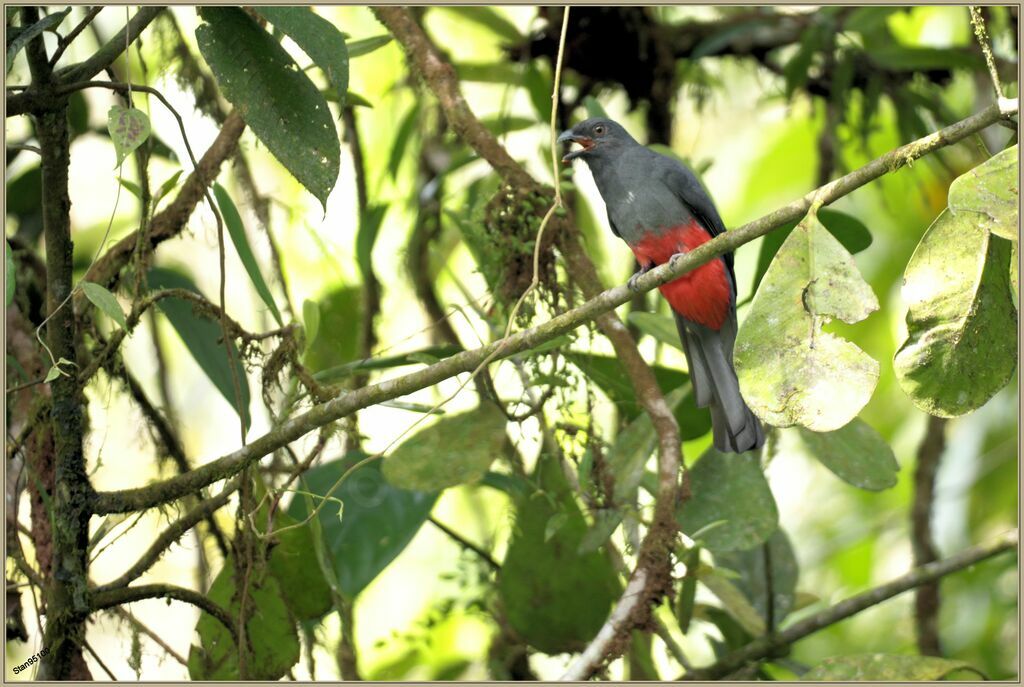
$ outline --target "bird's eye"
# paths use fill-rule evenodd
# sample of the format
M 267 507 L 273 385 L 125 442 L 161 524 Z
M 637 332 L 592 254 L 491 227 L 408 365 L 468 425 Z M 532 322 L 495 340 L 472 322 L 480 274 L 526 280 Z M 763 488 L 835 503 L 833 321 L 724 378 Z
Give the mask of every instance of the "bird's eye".
M 602 135 L 604 134 L 606 130 L 605 126 L 601 125 L 599 125 L 594 128 L 594 133 L 597 135 Z

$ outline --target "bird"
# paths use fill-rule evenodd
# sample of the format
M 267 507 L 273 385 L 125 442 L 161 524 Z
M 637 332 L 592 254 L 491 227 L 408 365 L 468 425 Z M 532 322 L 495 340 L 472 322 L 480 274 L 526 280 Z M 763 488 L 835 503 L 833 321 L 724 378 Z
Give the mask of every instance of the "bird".
M 557 142 L 580 145 L 563 156 L 563 164 L 581 158 L 588 166 L 604 203 L 612 232 L 629 246 L 641 268 L 627 282 L 634 291 L 639 276 L 679 254 L 689 252 L 727 230 L 714 204 L 694 173 L 678 160 L 656 152 L 638 143 L 621 125 L 605 117 L 593 117 L 579 123 L 558 135 Z M 741 453 L 761 448 L 765 439 L 762 424 L 743 399 L 733 363 L 733 353 L 737 329 L 736 310 L 736 282 L 732 252 L 728 252 L 659 287 L 671 307 L 687 362 L 696 406 L 710 408 L 714 447 L 722 453 Z

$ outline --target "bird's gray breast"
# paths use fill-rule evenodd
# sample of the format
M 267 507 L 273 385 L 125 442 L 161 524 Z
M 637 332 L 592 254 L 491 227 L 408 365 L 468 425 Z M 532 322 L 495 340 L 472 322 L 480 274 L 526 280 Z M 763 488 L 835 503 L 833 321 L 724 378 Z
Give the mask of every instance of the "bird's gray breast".
M 606 203 L 609 218 L 624 240 L 631 245 L 637 243 L 647 234 L 687 223 L 693 215 L 679 197 L 668 188 L 657 173 L 650 157 L 640 154 L 622 156 L 618 164 L 608 166 L 595 176 L 595 181 Z M 637 152 L 646 151 L 640 147 Z

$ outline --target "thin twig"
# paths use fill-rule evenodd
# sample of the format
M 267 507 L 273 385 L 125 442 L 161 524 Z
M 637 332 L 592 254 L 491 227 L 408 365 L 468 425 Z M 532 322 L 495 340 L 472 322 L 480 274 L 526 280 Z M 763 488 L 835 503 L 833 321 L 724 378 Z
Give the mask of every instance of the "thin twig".
M 679 679 L 704 681 L 719 679 L 749 662 L 768 657 L 799 640 L 824 628 L 839 622 L 911 589 L 916 588 L 1015 548 L 1018 544 L 1018 532 L 1014 530 L 987 544 L 975 546 L 956 555 L 915 568 L 904 575 L 889 582 L 840 602 L 814 615 L 793 624 L 781 632 L 760 637 L 743 647 L 728 654 L 713 665 L 686 673 Z
M 159 635 L 133 616 L 130 612 L 122 608 L 118 607 L 113 609 L 114 613 L 131 624 L 137 629 L 148 637 L 176 661 L 182 665 L 187 667 L 188 663 L 186 659 L 168 645 Z
M 474 553 L 486 563 L 487 563 L 492 570 L 496 571 L 500 570 L 500 564 L 485 550 L 467 539 L 436 519 L 432 515 L 427 520 L 432 524 L 457 543 L 463 548 Z
M 88 9 L 85 16 L 73 30 L 61 38 L 53 55 L 50 59 L 50 67 L 54 67 L 67 48 L 80 33 L 91 23 L 105 6 L 95 6 Z
M 976 38 L 984 56 L 993 85 L 997 99 L 1003 99 L 1003 92 L 991 47 L 989 41 L 985 21 L 981 13 L 981 8 L 973 5 L 969 7 L 972 24 Z
M 102 660 L 96 652 L 86 640 L 83 640 L 83 645 L 86 650 L 92 657 L 112 681 L 118 681 L 118 679 L 106 664 Z

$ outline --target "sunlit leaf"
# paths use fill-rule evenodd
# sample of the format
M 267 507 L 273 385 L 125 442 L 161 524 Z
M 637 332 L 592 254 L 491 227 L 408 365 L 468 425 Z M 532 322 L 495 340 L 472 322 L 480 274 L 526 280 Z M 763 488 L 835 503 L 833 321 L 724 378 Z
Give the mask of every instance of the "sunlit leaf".
M 635 311 L 628 314 L 627 321 L 642 332 L 661 342 L 681 350 L 681 341 L 675 321 L 672 317 L 641 311 Z
M 127 108 L 117 105 L 113 105 L 108 112 L 108 130 L 115 149 L 116 159 L 115 167 L 120 166 L 126 157 L 134 152 L 149 136 L 151 132 L 150 120 L 144 112 L 136 108 Z
M 362 314 L 364 306 L 361 288 L 348 285 L 343 285 L 329 291 L 318 299 L 319 325 L 316 338 L 310 338 L 307 333 L 307 348 L 303 362 L 311 371 L 318 372 L 351 362 L 357 357 L 362 325 Z
M 949 189 L 949 210 L 954 214 L 968 213 L 969 218 L 1000 237 L 1013 241 L 1017 240 L 1019 225 L 1019 147 L 1015 145 L 1003 151 L 954 180 Z
M 300 646 L 294 622 L 282 597 L 281 590 L 275 577 L 253 572 L 248 589 L 248 604 L 253 616 L 246 624 L 246 635 L 251 648 L 246 659 L 247 677 L 253 680 L 278 680 L 298 661 Z M 194 680 L 239 680 L 239 650 L 231 635 L 220 621 L 203 611 L 195 628 L 201 644 L 191 646 L 188 658 L 189 677 Z M 233 561 L 229 558 L 214 580 L 206 596 L 214 603 L 225 609 L 230 617 L 237 618 L 240 611 L 239 599 L 236 591 Z
M 384 459 L 382 472 L 389 483 L 399 488 L 430 492 L 461 484 L 477 482 L 482 478 L 507 441 L 505 431 L 506 417 L 490 403 L 485 403 L 476 409 L 443 418 L 434 424 L 413 434 Z
M 523 37 L 516 26 L 509 20 L 503 16 L 494 7 L 480 6 L 439 6 L 438 9 L 455 14 L 465 20 L 486 27 L 498 37 L 511 44 L 517 44 L 523 41 Z
M 161 299 L 157 306 L 167 317 L 196 362 L 221 394 L 242 418 L 247 429 L 250 423 L 249 405 L 250 399 L 248 380 L 240 360 L 238 351 L 233 342 L 229 342 L 232 362 L 240 387 L 241 409 L 237 405 L 232 371 L 228 366 L 228 354 L 223 342 L 223 332 L 220 323 L 197 313 L 191 302 L 178 298 L 171 297 Z M 189 290 L 202 295 L 190 278 L 178 272 L 166 268 L 154 267 L 148 271 L 148 283 L 152 290 L 177 288 Z
M 184 171 L 179 169 L 161 185 L 153 199 L 153 207 L 155 208 L 163 198 L 167 196 L 176 186 L 183 172 Z
M 708 529 L 699 537 L 703 545 L 713 552 L 748 549 L 767 540 L 777 528 L 778 514 L 775 502 L 755 453 L 725 454 L 709 449 L 690 471 L 690 498 L 685 501 L 677 514 L 683 532 L 690 536 L 712 523 L 723 521 L 721 525 Z
M 288 171 L 326 207 L 326 201 L 337 180 L 340 168 L 340 143 L 326 101 L 304 72 L 300 70 L 282 46 L 241 9 L 232 7 L 205 6 L 199 10 L 204 23 L 195 30 L 200 52 L 213 71 L 224 97 L 238 109 L 246 123 Z
M 879 682 L 887 681 L 906 682 L 924 682 L 941 680 L 959 671 L 968 671 L 985 677 L 981 673 L 963 661 L 928 656 L 873 654 L 864 654 L 828 658 L 802 676 L 803 681 Z
M 134 196 L 141 201 L 142 199 L 142 191 L 138 184 L 118 176 L 117 180 L 122 187 Z
M 587 118 L 607 118 L 608 116 L 600 102 L 592 96 L 587 95 L 584 99 L 583 103 L 587 113 Z
M 426 520 L 438 494 L 398 489 L 387 483 L 381 474 L 379 461 L 373 461 L 355 470 L 333 494 L 344 503 L 344 518 L 339 518 L 339 504 L 332 502 L 325 503 L 318 515 L 319 526 L 340 591 L 349 599 L 354 598 L 401 553 Z M 301 481 L 302 489 L 324 496 L 344 473 L 367 455 L 356 452 L 338 460 L 327 462 L 305 473 Z M 294 498 L 288 509 L 289 515 L 299 521 L 304 520 L 318 500 Z
M 392 41 L 392 36 L 387 34 L 367 38 L 347 43 L 349 59 L 353 59 L 370 53 L 386 45 Z
M 602 552 L 578 553 L 578 548 L 587 526 L 572 496 L 558 460 L 542 454 L 532 479 L 541 490 L 516 498 L 516 518 L 512 536 L 498 578 L 498 589 L 509 625 L 529 644 L 543 652 L 553 654 L 581 649 L 597 632 L 604 622 L 613 601 L 618 595 L 620 586 L 609 559 Z M 561 515 L 565 520 L 549 538 L 545 538 L 548 522 Z
M 858 488 L 875 491 L 887 489 L 896 484 L 899 466 L 890 446 L 872 427 L 858 417 L 842 428 L 828 432 L 815 432 L 802 427 L 797 429 L 799 436 L 808 454 L 818 460 L 841 479 Z
M 699 581 L 718 598 L 724 608 L 739 624 L 746 632 L 753 636 L 763 635 L 765 631 L 765 621 L 741 590 L 729 579 L 719 571 L 706 566 L 700 566 Z
M 312 342 L 316 339 L 319 331 L 320 318 L 319 307 L 316 301 L 306 299 L 303 303 L 303 323 L 305 330 L 306 345 L 307 349 Z
M 268 307 L 279 326 L 284 326 L 283 320 L 250 246 L 241 218 L 235 205 L 227 191 L 218 183 L 214 183 L 213 187 L 216 200 L 226 227 L 240 259 L 255 289 L 263 301 Z
M 349 74 L 348 53 L 344 36 L 334 25 L 307 7 L 255 5 L 255 10 L 269 21 L 278 29 L 291 38 L 324 73 L 337 93 L 346 93 L 348 88 Z
M 103 312 L 116 322 L 121 328 L 127 331 L 127 326 L 124 313 L 120 305 L 112 293 L 104 287 L 93 282 L 83 281 L 81 287 L 87 298 Z
M 399 125 L 392 141 L 387 167 L 388 172 L 394 181 L 404 156 L 407 145 L 419 121 L 419 101 L 415 101 Z
M 823 227 L 813 214 L 809 214 L 791 233 L 772 262 L 737 336 L 734 359 L 743 395 L 751 409 L 765 422 L 780 428 L 798 424 L 817 431 L 829 431 L 846 425 L 870 399 L 879 375 L 878 363 L 850 342 L 823 330 L 822 326 L 834 317 L 851 324 L 862 320 L 879 307 L 876 296 L 860 274 L 847 250 Z
M 1010 380 L 1017 362 L 1017 312 L 1013 305 L 1008 277 L 1011 243 L 992 235 L 966 213 L 953 214 L 948 208 L 935 221 L 925 234 L 910 260 L 904 277 L 903 296 L 909 307 L 907 316 L 908 336 L 895 356 L 894 365 L 900 385 L 917 406 L 934 415 L 954 418 L 980 407 Z

